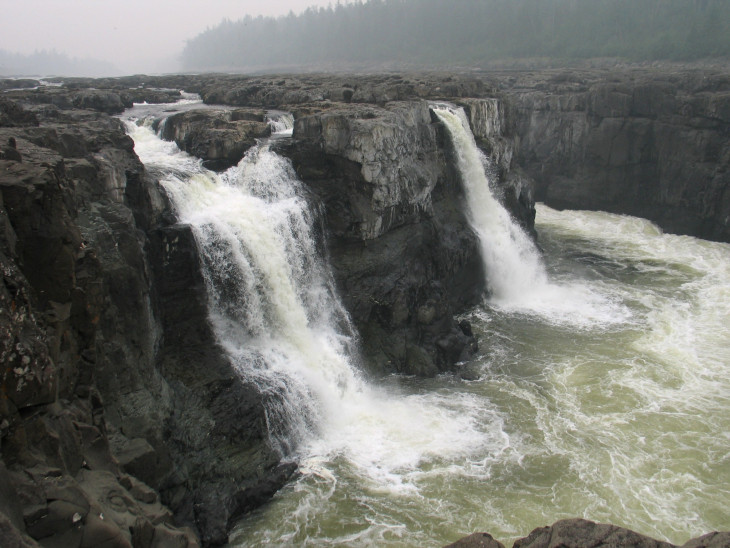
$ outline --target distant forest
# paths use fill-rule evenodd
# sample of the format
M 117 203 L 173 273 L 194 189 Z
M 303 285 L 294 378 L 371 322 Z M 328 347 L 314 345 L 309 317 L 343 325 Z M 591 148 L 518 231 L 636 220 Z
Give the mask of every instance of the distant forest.
M 47 50 L 37 51 L 31 54 L 12 53 L 5 50 L 0 50 L 0 75 L 9 76 L 42 76 L 65 75 L 71 74 L 83 76 L 105 76 L 117 72 L 112 64 L 98 60 L 71 58 L 65 54 Z
M 481 66 L 497 61 L 537 58 L 565 61 L 593 58 L 619 58 L 631 61 L 671 60 L 686 61 L 730 56 L 730 0 L 370 0 L 335 5 L 280 17 L 248 17 L 234 22 L 226 20 L 188 41 L 182 55 L 183 67 L 188 70 L 227 70 L 274 67 L 335 67 L 389 65 L 420 66 Z

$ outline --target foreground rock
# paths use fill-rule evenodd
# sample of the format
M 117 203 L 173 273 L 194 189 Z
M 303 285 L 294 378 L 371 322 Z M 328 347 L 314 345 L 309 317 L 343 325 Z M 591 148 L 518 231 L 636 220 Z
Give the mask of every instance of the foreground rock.
M 624 528 L 608 524 L 600 524 L 578 518 L 558 521 L 551 526 L 536 529 L 528 536 L 514 542 L 513 548 L 674 548 L 678 548 L 670 543 L 656 540 Z M 691 540 L 684 544 L 681 548 L 726 548 L 730 546 L 730 532 L 712 533 Z M 450 544 L 447 548 L 504 548 L 503 544 L 495 540 L 488 533 L 476 533 Z

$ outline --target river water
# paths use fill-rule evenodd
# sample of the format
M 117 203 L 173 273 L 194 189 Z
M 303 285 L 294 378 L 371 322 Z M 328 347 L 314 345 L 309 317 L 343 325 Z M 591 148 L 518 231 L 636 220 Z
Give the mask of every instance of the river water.
M 479 380 L 465 381 L 447 375 L 431 380 L 392 378 L 386 382 L 394 397 L 429 409 L 436 416 L 431 443 L 424 445 L 405 440 L 381 460 L 313 446 L 303 462 L 304 475 L 239 524 L 232 545 L 318 545 L 439 546 L 475 531 L 486 531 L 505 543 L 558 519 L 577 516 L 617 524 L 676 544 L 713 530 L 728 530 L 730 519 L 730 245 L 661 233 L 655 226 L 641 219 L 593 212 L 557 211 L 538 205 L 537 226 L 549 276 L 558 282 L 583 284 L 617 305 L 622 320 L 600 322 L 593 314 L 584 320 L 515 312 L 486 304 L 468 313 L 483 352 L 470 364 L 479 372 Z M 458 448 L 439 422 L 439 413 L 443 421 L 469 423 Z M 362 436 L 378 444 L 378 434 L 365 425 Z
M 304 198 L 292 167 L 265 144 L 253 148 L 240 165 L 219 176 L 155 136 L 148 125 L 128 124 L 137 152 L 150 170 L 159 174 L 182 222 L 192 225 L 204 260 L 216 334 L 241 374 L 262 383 L 274 445 L 301 464 L 301 476 L 281 490 L 270 503 L 243 518 L 231 536 L 231 546 L 441 546 L 474 531 L 487 531 L 505 544 L 557 519 L 578 516 L 615 524 L 676 543 L 730 524 L 730 245 L 665 234 L 645 220 L 596 212 L 557 211 L 538 205 L 537 225 L 542 253 L 507 229 L 503 244 L 520 248 L 506 281 L 492 275 L 492 299 L 466 314 L 480 342 L 480 354 L 465 366 L 472 381 L 448 374 L 430 380 L 396 376 L 366 383 L 358 373 L 349 324 L 334 291 L 327 265 L 318 257 L 315 212 Z M 504 261 L 489 257 L 498 227 L 484 228 L 495 216 L 480 220 L 478 212 L 493 205 L 484 203 L 469 214 L 482 238 L 487 271 Z M 465 152 L 462 173 L 483 160 Z M 490 196 L 469 197 L 472 205 Z

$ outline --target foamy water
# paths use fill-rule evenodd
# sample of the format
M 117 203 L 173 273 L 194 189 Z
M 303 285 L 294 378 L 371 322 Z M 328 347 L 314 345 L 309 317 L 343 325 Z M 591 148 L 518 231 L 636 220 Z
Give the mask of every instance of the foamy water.
M 481 254 L 487 274 L 491 302 L 493 306 L 510 311 L 538 315 L 549 321 L 570 324 L 576 327 L 613 324 L 627 320 L 631 314 L 614 299 L 579 280 L 557 283 L 549 278 L 539 251 L 531 239 L 493 195 L 489 173 L 484 167 L 490 162 L 478 148 L 463 109 L 441 104 L 433 106 L 433 110 L 445 125 L 451 137 L 466 196 L 467 216 L 481 243 Z
M 495 307 L 477 308 L 468 316 L 480 340 L 482 355 L 468 365 L 481 374 L 477 381 L 463 381 L 447 376 L 430 380 L 390 379 L 407 408 L 412 398 L 432 409 L 459 409 L 473 429 L 462 430 L 461 449 L 414 443 L 406 434 L 389 447 L 408 464 L 393 462 L 384 475 L 363 472 L 379 461 L 365 452 L 326 453 L 305 462 L 305 476 L 279 493 L 273 502 L 240 522 L 233 544 L 393 546 L 443 545 L 473 531 L 487 531 L 506 543 L 550 522 L 573 516 L 614 523 L 678 544 L 709 531 L 726 529 L 730 519 L 730 367 L 727 320 L 730 316 L 730 246 L 664 234 L 645 220 L 599 213 L 561 212 L 538 206 L 538 225 L 549 277 L 561 283 L 579 282 L 630 309 L 632 321 L 575 328 L 568 324 Z M 379 443 L 366 421 L 359 424 Z
M 313 214 L 303 199 L 290 165 L 265 146 L 254 148 L 239 166 L 219 176 L 167 143 L 160 142 L 147 126 L 131 124 L 137 152 L 152 171 L 161 175 L 182 220 L 195 228 L 208 269 L 213 307 L 211 315 L 220 339 L 243 374 L 259 381 L 267 393 L 272 440 L 301 463 L 302 476 L 279 492 L 270 503 L 242 519 L 231 538 L 233 546 L 441 546 L 475 530 L 488 531 L 506 543 L 556 519 L 574 516 L 615 523 L 680 544 L 707 531 L 727 529 L 730 518 L 730 332 L 730 246 L 665 234 L 646 221 L 628 217 L 588 212 L 561 212 L 538 206 L 537 229 L 545 252 L 537 266 L 544 274 L 524 304 L 496 298 L 467 315 L 480 341 L 481 355 L 465 366 L 479 378 L 469 382 L 449 375 L 423 380 L 393 376 L 371 385 L 359 376 L 354 341 L 312 237 Z M 576 309 L 540 292 L 562 287 Z
M 243 376 L 257 383 L 265 396 L 271 439 L 284 455 L 301 459 L 304 470 L 314 470 L 323 477 L 329 475 L 316 462 L 343 456 L 376 485 L 395 493 L 414 489 L 407 475 L 428 459 L 445 455 L 462 456 L 506 445 L 508 441 L 492 411 L 474 403 L 469 395 L 447 400 L 435 394 L 407 394 L 397 387 L 375 387 L 364 382 L 353 362 L 358 358 L 349 320 L 334 291 L 330 273 L 318 254 L 314 215 L 290 163 L 263 143 L 251 149 L 237 166 L 220 175 L 204 169 L 199 161 L 178 150 L 174 143 L 163 142 L 152 132 L 150 123 L 129 123 L 129 132 L 135 140 L 135 150 L 148 168 L 161 175 L 161 182 L 174 205 L 180 222 L 192 226 L 203 260 L 213 323 L 219 341 Z M 288 119 L 278 131 L 287 132 L 292 127 Z M 496 426 L 485 431 L 480 424 L 490 422 Z

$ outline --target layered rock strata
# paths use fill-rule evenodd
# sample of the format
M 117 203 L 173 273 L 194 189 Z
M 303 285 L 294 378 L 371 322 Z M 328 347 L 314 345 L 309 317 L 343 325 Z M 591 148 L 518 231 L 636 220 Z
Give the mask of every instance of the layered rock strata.
M 501 87 L 509 107 L 508 112 L 517 140 L 517 161 L 536 182 L 537 199 L 559 208 L 602 210 L 639 216 L 654 221 L 667 231 L 721 241 L 730 240 L 730 75 L 708 70 L 637 70 L 606 71 L 547 71 L 539 73 L 513 73 L 489 78 Z
M 324 207 L 330 260 L 344 303 L 360 332 L 367 361 L 376 371 L 432 375 L 449 368 L 472 353 L 476 344 L 467 325 L 457 325 L 453 316 L 478 301 L 484 290 L 484 277 L 475 236 L 462 213 L 463 192 L 452 162 L 448 162 L 447 141 L 432 119 L 427 101 L 389 103 L 384 106 L 336 106 L 315 114 L 297 116 L 292 144 L 285 148 L 298 173 Z

